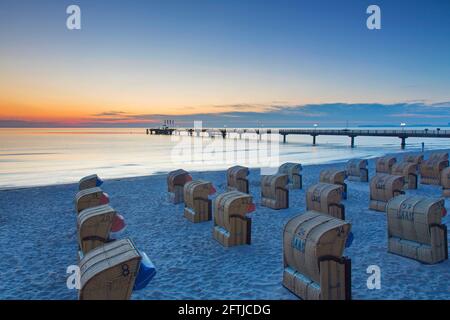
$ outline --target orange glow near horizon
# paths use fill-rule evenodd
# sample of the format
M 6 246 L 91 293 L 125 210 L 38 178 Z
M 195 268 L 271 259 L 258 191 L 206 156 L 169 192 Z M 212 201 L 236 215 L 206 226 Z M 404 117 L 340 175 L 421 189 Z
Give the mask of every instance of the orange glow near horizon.
M 181 90 L 180 87 L 164 87 L 149 89 L 143 87 L 138 88 L 120 83 L 106 83 L 101 79 L 78 79 L 82 85 L 75 84 L 75 80 L 65 81 L 64 76 L 59 83 L 58 76 L 49 72 L 46 78 L 42 80 L 34 79 L 21 72 L 0 75 L 0 119 L 7 120 L 43 121 L 81 123 L 90 121 L 103 122 L 124 122 L 135 123 L 152 121 L 151 115 L 182 115 L 236 111 L 236 104 L 239 111 L 262 111 L 268 104 L 257 103 L 246 105 L 240 105 L 246 99 L 234 90 L 218 94 L 219 90 L 199 91 L 195 88 Z M 134 115 L 146 115 L 146 120 L 132 119 Z M 113 112 L 118 113 L 114 116 L 102 115 Z
M 21 102 L 0 99 L 0 119 L 9 120 L 40 121 L 46 121 L 66 123 L 80 123 L 93 121 L 98 122 L 133 123 L 152 122 L 151 115 L 186 115 L 202 113 L 211 113 L 232 111 L 236 111 L 236 108 L 227 105 L 221 106 L 177 107 L 162 106 L 160 107 L 150 107 L 122 108 L 118 105 L 98 106 L 93 104 L 83 103 L 76 105 L 70 103 L 62 104 L 49 101 L 38 102 L 34 101 L 27 103 L 21 99 Z M 238 107 L 240 111 L 262 111 L 266 107 L 262 105 L 256 105 L 255 107 L 247 106 Z M 132 118 L 136 115 L 148 115 L 146 120 Z M 160 120 L 152 120 L 156 123 Z

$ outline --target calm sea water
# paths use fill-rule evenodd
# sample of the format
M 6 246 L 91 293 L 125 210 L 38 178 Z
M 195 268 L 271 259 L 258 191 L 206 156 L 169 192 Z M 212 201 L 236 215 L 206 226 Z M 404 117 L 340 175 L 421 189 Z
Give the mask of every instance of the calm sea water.
M 104 178 L 127 177 L 149 175 L 168 171 L 182 167 L 188 170 L 209 170 L 224 169 L 236 163 L 256 167 L 275 165 L 274 159 L 279 162 L 292 161 L 308 164 L 328 163 L 358 157 L 370 158 L 391 152 L 400 152 L 400 138 L 356 137 L 356 148 L 351 150 L 349 137 L 317 136 L 317 145 L 312 147 L 312 136 L 288 136 L 288 143 L 273 143 L 268 146 L 267 137 L 260 141 L 255 137 L 249 136 L 244 140 L 215 138 L 202 137 L 156 136 L 146 135 L 143 128 L 112 129 L 34 128 L 32 129 L 0 129 L 0 188 L 35 186 L 77 182 L 82 176 L 95 173 Z M 425 149 L 449 148 L 447 139 L 408 138 L 406 151 L 421 151 L 421 143 L 425 142 Z M 272 159 L 268 165 L 264 159 Z

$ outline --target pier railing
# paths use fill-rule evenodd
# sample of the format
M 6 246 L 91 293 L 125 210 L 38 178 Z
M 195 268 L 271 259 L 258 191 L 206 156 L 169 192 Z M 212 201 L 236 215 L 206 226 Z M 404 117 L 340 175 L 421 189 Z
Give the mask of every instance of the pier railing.
M 361 130 L 363 129 L 281 129 L 278 131 L 282 134 L 318 135 L 327 135 L 358 136 L 384 136 L 399 137 L 403 136 L 412 137 L 445 137 L 450 138 L 450 130 L 439 130 L 435 129 L 431 130 L 423 129 L 425 130 L 404 130 L 400 129 L 390 130 L 382 130 L 376 129 L 372 130 L 368 129 Z

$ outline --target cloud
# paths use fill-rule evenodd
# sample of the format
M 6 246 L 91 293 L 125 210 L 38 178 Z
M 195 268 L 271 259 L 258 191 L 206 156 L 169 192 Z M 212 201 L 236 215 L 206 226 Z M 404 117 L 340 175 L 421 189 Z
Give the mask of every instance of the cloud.
M 259 104 L 244 103 L 240 104 L 232 104 L 216 105 L 206 106 L 213 109 L 222 110 L 221 112 L 231 112 L 236 111 L 240 112 L 247 111 L 253 111 L 257 112 L 264 111 L 268 111 L 274 108 L 276 106 L 273 104 Z
M 111 117 L 123 115 L 128 113 L 124 112 L 125 111 L 107 111 L 109 112 L 104 112 L 96 114 L 94 114 L 91 116 L 98 117 Z
M 191 125 L 194 120 L 202 120 L 205 126 L 246 126 L 253 127 L 262 125 L 267 126 L 286 126 L 295 127 L 308 126 L 315 122 L 325 126 L 360 125 L 368 124 L 397 125 L 400 120 L 412 125 L 423 124 L 422 119 L 426 119 L 437 125 L 447 125 L 450 121 L 450 104 L 446 103 L 427 104 L 422 102 L 404 103 L 388 104 L 373 103 L 359 104 L 338 103 L 322 104 L 294 105 L 294 106 L 273 105 L 262 111 L 233 111 L 204 114 L 200 113 L 189 115 L 170 116 L 164 115 L 138 115 L 132 118 L 137 119 L 163 119 L 168 117 L 182 124 L 187 122 Z
M 150 127 L 161 125 L 165 119 L 175 120 L 176 125 L 183 126 L 192 126 L 194 121 L 203 121 L 204 127 L 279 127 L 283 126 L 294 127 L 311 126 L 314 122 L 322 126 L 397 125 L 401 122 L 405 122 L 409 125 L 415 125 L 424 124 L 422 120 L 427 119 L 427 125 L 437 125 L 442 126 L 450 123 L 450 102 L 442 102 L 430 104 L 417 101 L 391 104 L 369 103 L 360 104 L 338 103 L 297 105 L 267 105 L 261 111 L 261 104 L 244 104 L 224 105 L 216 112 L 179 115 L 155 114 L 133 114 L 122 111 L 111 111 L 99 113 L 83 119 L 69 123 L 36 122 L 17 120 L 0 120 L 0 127 L 40 127 L 71 126 L 86 127 L 90 126 L 97 127 L 115 126 L 142 127 Z M 226 112 L 220 109 L 227 106 Z
M 403 113 L 401 114 L 392 114 L 391 117 L 404 118 L 418 118 L 437 119 L 441 119 L 442 117 L 442 115 L 431 114 L 413 113 Z
M 450 108 L 450 101 L 446 101 L 444 102 L 433 103 L 432 105 L 434 107 L 439 107 Z

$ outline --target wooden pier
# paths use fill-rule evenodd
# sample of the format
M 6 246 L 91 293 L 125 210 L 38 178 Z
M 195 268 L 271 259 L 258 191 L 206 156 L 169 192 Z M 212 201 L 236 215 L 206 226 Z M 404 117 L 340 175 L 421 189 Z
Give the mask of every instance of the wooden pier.
M 315 128 L 307 129 L 255 129 L 247 128 L 243 129 L 219 128 L 204 128 L 200 129 L 192 128 L 164 128 L 156 129 L 146 129 L 147 134 L 165 135 L 180 134 L 184 132 L 191 136 L 198 136 L 202 133 L 206 133 L 210 136 L 221 136 L 226 139 L 229 133 L 237 133 L 241 139 L 243 134 L 250 133 L 258 135 L 276 133 L 282 136 L 283 143 L 287 143 L 287 135 L 308 135 L 313 137 L 313 145 L 316 145 L 316 137 L 321 135 L 336 136 L 346 136 L 350 138 L 350 146 L 355 148 L 355 138 L 359 136 L 384 137 L 396 137 L 401 139 L 401 148 L 404 149 L 406 145 L 406 139 L 411 137 L 430 138 L 450 138 L 450 130 L 432 129 L 412 130 L 400 129 L 396 130 L 360 129 L 319 129 Z

